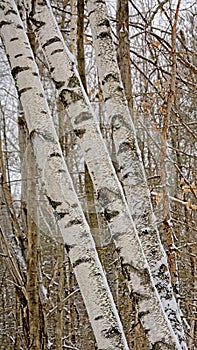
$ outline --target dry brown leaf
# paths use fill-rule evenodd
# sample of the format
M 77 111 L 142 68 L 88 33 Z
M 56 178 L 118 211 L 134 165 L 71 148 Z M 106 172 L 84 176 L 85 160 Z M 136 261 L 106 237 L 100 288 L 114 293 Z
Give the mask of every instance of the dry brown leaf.
M 161 201 L 163 197 L 163 194 L 161 193 L 157 193 L 156 196 L 156 204 L 158 205 Z
M 191 200 L 189 199 L 186 204 L 186 208 L 188 211 L 191 207 Z
M 158 47 L 160 44 L 160 42 L 158 41 L 154 42 L 151 44 L 155 47 Z

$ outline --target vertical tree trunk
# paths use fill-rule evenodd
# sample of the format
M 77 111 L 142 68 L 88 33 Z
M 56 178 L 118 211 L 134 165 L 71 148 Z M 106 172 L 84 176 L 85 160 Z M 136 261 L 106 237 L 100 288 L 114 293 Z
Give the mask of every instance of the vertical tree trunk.
M 72 54 L 76 57 L 77 55 L 77 25 L 78 17 L 77 8 L 77 4 L 78 0 L 72 0 L 70 1 L 71 11 L 70 30 L 70 50 Z
M 175 16 L 174 22 L 172 28 L 171 47 L 172 45 L 172 66 L 170 83 L 168 95 L 167 100 L 166 112 L 164 116 L 162 132 L 161 139 L 161 153 L 160 157 L 161 161 L 160 163 L 161 175 L 162 195 L 163 215 L 164 220 L 163 222 L 164 230 L 164 234 L 166 242 L 168 252 L 168 256 L 169 268 L 171 276 L 172 284 L 174 291 L 174 293 L 178 293 L 178 280 L 177 278 L 178 274 L 176 260 L 176 253 L 174 249 L 174 239 L 171 219 L 169 194 L 168 187 L 168 177 L 169 177 L 167 169 L 167 156 L 168 148 L 167 144 L 168 134 L 168 128 L 170 120 L 175 93 L 176 75 L 176 67 L 177 63 L 176 52 L 176 47 L 177 27 L 178 17 L 181 0 L 178 0 Z
M 40 82 L 39 75 L 30 46 L 17 10 L 14 1 L 8 1 L 6 0 L 1 2 L 0 11 L 0 20 L 1 34 L 5 47 L 7 55 L 25 115 L 30 136 L 30 141 L 32 145 L 36 159 L 38 172 L 46 195 L 48 199 L 48 209 L 54 213 L 62 235 L 66 249 L 69 254 L 80 289 L 82 294 L 97 342 L 98 349 L 107 349 L 111 348 L 119 350 L 128 348 L 116 308 L 97 254 L 90 232 L 80 205 L 75 193 L 66 165 L 64 161 L 52 120 Z M 15 55 L 15 40 L 17 43 L 18 53 Z
M 97 193 L 99 202 L 104 215 L 110 227 L 113 238 L 122 263 L 122 267 L 129 291 L 135 293 L 140 319 L 147 334 L 147 346 L 150 348 L 154 346 L 160 346 L 165 342 L 165 346 L 170 348 L 175 346 L 180 347 L 175 337 L 168 320 L 164 314 L 156 291 L 153 286 L 149 268 L 142 250 L 141 244 L 128 209 L 122 189 L 112 166 L 112 164 L 96 124 L 86 95 L 81 87 L 78 73 L 75 66 L 75 61 L 62 39 L 62 37 L 55 21 L 48 3 L 43 3 L 36 6 L 31 14 L 33 22 L 41 44 L 46 55 L 54 81 L 72 122 L 73 128 L 78 138 Z
M 78 16 L 77 25 L 77 55 L 78 69 L 81 80 L 84 88 L 87 94 L 87 87 L 85 71 L 85 63 L 84 44 L 84 0 L 78 0 L 77 3 L 77 12 Z
M 56 328 L 55 335 L 56 333 L 55 344 L 55 349 L 60 350 L 62 350 L 63 330 L 64 328 L 64 305 L 63 301 L 65 284 L 64 282 L 65 276 L 64 264 L 65 258 L 65 252 L 63 244 L 59 243 L 57 248 L 58 250 L 57 259 L 58 257 L 58 285 L 57 306 L 57 319 Z
M 125 94 L 128 104 L 129 110 L 132 116 L 133 111 L 133 107 L 132 86 L 131 74 L 130 51 L 129 28 L 129 0 L 117 0 L 117 8 L 116 15 L 117 23 L 116 27 L 118 40 L 117 55 L 118 63 L 120 70 L 121 78 L 123 83 Z
M 173 294 L 166 255 L 160 241 L 159 235 L 155 223 L 155 218 L 153 212 L 141 156 L 134 128 L 133 122 L 130 116 L 121 80 L 112 39 L 109 21 L 107 15 L 107 10 L 105 0 L 99 3 L 95 0 L 87 0 L 87 4 L 94 45 L 99 78 L 101 87 L 103 93 L 106 112 L 106 124 L 111 123 L 113 132 L 114 154 L 118 167 L 119 176 L 125 192 L 130 211 L 139 234 L 140 240 L 154 279 L 154 283 L 158 291 L 166 313 L 171 322 L 173 328 L 183 347 L 186 348 L 184 331 L 182 325 L 180 317 L 180 313 Z
M 20 149 L 22 184 L 22 198 L 23 196 L 22 204 L 23 222 L 25 230 L 27 233 L 27 239 L 28 241 L 26 258 L 27 266 L 27 281 L 26 285 L 27 299 L 27 305 L 29 332 L 29 347 L 35 350 L 43 349 L 43 350 L 47 349 L 47 337 L 45 321 L 43 313 L 42 304 L 39 291 L 40 287 L 40 275 L 39 256 L 38 252 L 40 248 L 40 232 L 38 224 L 39 220 L 39 208 L 40 206 L 38 194 L 38 179 L 37 175 L 35 157 L 34 157 L 32 148 L 29 142 L 29 137 L 24 117 L 20 116 L 19 119 L 19 129 Z
M 36 185 L 36 181 L 35 160 L 30 147 L 27 147 L 30 149 L 26 151 L 26 155 L 27 179 L 27 225 L 28 238 L 27 259 L 27 287 L 26 285 L 27 293 L 28 304 L 29 322 L 29 345 L 32 350 L 46 349 L 46 346 L 44 346 L 42 337 L 40 317 L 39 292 L 39 277 L 38 260 L 39 238 L 39 230 L 36 224 L 36 219 L 38 207 L 38 201 Z

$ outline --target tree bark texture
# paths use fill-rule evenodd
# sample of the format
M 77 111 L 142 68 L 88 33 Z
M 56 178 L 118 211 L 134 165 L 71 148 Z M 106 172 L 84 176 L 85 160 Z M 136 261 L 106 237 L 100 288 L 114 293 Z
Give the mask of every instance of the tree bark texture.
M 118 180 L 102 138 L 100 131 L 97 126 L 96 119 L 92 112 L 90 105 L 79 78 L 79 75 L 76 69 L 75 60 L 64 43 L 60 32 L 54 19 L 49 3 L 42 3 L 35 6 L 30 14 L 32 22 L 48 61 L 53 79 L 65 106 L 71 119 L 73 128 L 78 138 L 90 173 L 93 181 L 102 212 L 108 222 L 114 240 L 121 259 L 129 290 L 135 294 L 139 310 L 140 319 L 147 334 L 148 343 L 150 348 L 161 341 L 165 341 L 169 348 L 175 346 L 173 332 L 169 323 L 163 312 L 157 293 L 152 282 L 149 268 L 142 250 L 141 244 L 133 223 L 124 195 L 122 188 Z M 119 123 L 116 128 L 119 129 Z
M 110 25 L 105 1 L 87 0 L 87 4 L 95 51 L 95 56 L 97 64 L 100 84 L 103 93 L 106 116 L 106 125 L 111 124 L 112 130 L 114 149 L 112 156 L 115 164 L 118 164 L 117 171 L 125 192 L 130 211 L 138 232 L 142 246 L 153 276 L 154 282 L 166 313 L 179 340 L 183 348 L 186 348 L 185 336 L 178 307 L 173 293 L 168 266 L 167 257 L 161 243 L 155 220 L 156 222 L 152 207 L 147 183 L 133 122 L 130 115 L 123 88 L 120 75 L 111 33 Z
M 0 25 L 2 38 L 10 65 L 11 70 L 25 115 L 30 136 L 30 141 L 32 145 L 36 159 L 37 169 L 39 175 L 46 195 L 48 199 L 48 210 L 53 212 L 55 216 L 64 240 L 65 248 L 69 254 L 80 289 L 84 300 L 97 343 L 99 349 L 128 349 L 127 345 L 117 311 L 103 271 L 86 221 L 73 187 L 67 168 L 62 155 L 58 140 L 46 101 L 39 77 L 39 73 L 24 29 L 14 2 L 14 1 L 1 1 L 0 10 Z

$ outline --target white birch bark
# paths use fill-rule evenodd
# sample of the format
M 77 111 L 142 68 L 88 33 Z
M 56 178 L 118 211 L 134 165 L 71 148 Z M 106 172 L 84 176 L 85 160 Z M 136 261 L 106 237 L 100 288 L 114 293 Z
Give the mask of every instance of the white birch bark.
M 117 178 L 100 132 L 98 128 L 86 95 L 80 83 L 79 77 L 75 65 L 75 61 L 65 45 L 52 13 L 49 2 L 42 2 L 32 9 L 31 16 L 32 22 L 47 59 L 53 79 L 59 92 L 59 94 L 70 116 L 73 127 L 78 138 L 94 184 L 103 213 L 110 226 L 111 232 L 121 259 L 125 277 L 127 281 L 128 287 L 136 297 L 140 319 L 147 334 L 147 346 L 151 349 L 158 346 L 158 348 L 180 348 L 173 331 L 168 320 L 164 314 L 157 292 L 154 288 L 150 273 L 149 268 L 142 250 L 140 242 L 127 206 L 121 186 Z
M 63 158 L 55 130 L 46 101 L 39 77 L 39 73 L 33 57 L 27 37 L 13 0 L 8 1 L 1 1 L 0 8 L 0 25 L 2 38 L 21 102 L 25 114 L 31 142 L 36 159 L 38 172 L 40 175 L 44 190 L 48 200 L 48 210 L 53 211 L 63 237 L 66 249 L 69 253 L 70 259 L 73 265 L 74 270 L 87 310 L 97 343 L 98 349 L 103 350 L 121 349 L 128 350 L 128 348 L 116 308 L 97 254 L 88 226 L 76 195 L 65 163 Z
M 147 183 L 135 132 L 134 125 L 129 112 L 121 80 L 117 61 L 112 39 L 109 20 L 107 14 L 107 9 L 105 1 L 87 0 L 87 4 L 94 45 L 99 78 L 103 94 L 106 114 L 106 123 L 112 125 L 112 129 L 114 149 L 114 163 L 118 164 L 118 169 L 129 207 L 130 211 L 138 232 L 142 246 L 153 276 L 155 285 L 159 294 L 166 313 L 179 340 L 183 349 L 187 349 L 186 342 L 179 309 L 173 294 L 168 266 L 167 257 L 161 243 L 158 231 L 156 226 Z

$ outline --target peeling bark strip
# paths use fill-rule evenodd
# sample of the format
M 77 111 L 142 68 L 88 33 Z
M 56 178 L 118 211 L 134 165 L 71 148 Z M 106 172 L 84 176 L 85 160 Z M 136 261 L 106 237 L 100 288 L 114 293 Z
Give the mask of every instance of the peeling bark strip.
M 154 216 L 142 161 L 135 133 L 135 129 L 130 115 L 123 89 L 111 33 L 107 19 L 107 10 L 105 1 L 87 0 L 87 4 L 94 45 L 99 78 L 105 102 L 105 109 L 107 117 L 106 122 L 108 126 L 111 121 L 114 149 L 114 156 L 118 163 L 118 169 L 126 196 L 130 211 L 138 232 L 142 246 L 153 276 L 155 285 L 157 289 L 167 316 L 169 319 L 183 349 L 187 349 L 185 336 L 178 307 L 173 292 L 171 285 L 169 269 L 166 255 L 161 243 Z M 161 266 L 165 267 L 162 272 Z M 102 32 L 102 39 L 100 35 Z
M 160 341 L 167 349 L 181 349 L 169 322 L 165 315 L 159 299 L 157 291 L 155 290 L 148 264 L 145 257 L 122 190 L 100 132 L 95 121 L 88 99 L 82 87 L 75 64 L 75 60 L 66 47 L 51 10 L 49 1 L 44 5 L 36 5 L 33 12 L 33 19 L 32 23 L 42 20 L 45 24 L 36 31 L 50 67 L 50 71 L 58 89 L 59 93 L 71 119 L 72 125 L 77 135 L 90 173 L 97 193 L 101 209 L 107 220 L 121 260 L 129 291 L 136 297 L 140 320 L 147 335 L 147 349 L 154 349 Z M 107 81 L 113 82 L 111 89 L 121 96 L 123 96 L 122 88 L 119 84 L 119 75 L 117 71 L 107 74 Z M 131 130 L 129 123 L 125 124 L 121 118 L 114 118 L 114 130 L 120 130 L 123 122 L 125 130 Z M 58 36 L 62 41 L 57 41 L 51 45 L 45 45 L 45 43 L 50 41 Z M 105 44 L 103 50 L 115 62 L 114 57 L 109 50 L 106 52 Z M 129 141 L 126 136 L 126 144 L 122 145 L 125 147 L 133 142 L 133 137 Z M 63 48 L 64 52 L 53 54 L 54 50 L 60 50 Z M 131 149 L 136 151 L 135 143 L 132 143 Z M 122 112 L 120 109 L 116 115 L 122 116 Z M 60 88 L 58 84 L 59 81 L 64 82 Z M 111 92 L 108 92 L 108 98 L 111 99 Z M 124 154 L 123 153 L 120 146 L 120 155 Z M 115 90 L 113 90 L 113 84 L 115 84 Z M 138 160 L 138 154 L 134 153 Z M 104 24 L 109 23 L 104 20 Z
M 69 253 L 70 259 L 74 267 L 74 271 L 85 303 L 99 349 L 106 350 L 112 349 L 117 350 L 128 350 L 128 348 L 117 311 L 103 271 L 86 221 L 74 189 L 65 163 L 61 151 L 56 133 L 39 78 L 31 73 L 38 71 L 24 30 L 19 30 L 22 25 L 14 1 L 1 1 L 0 12 L 0 24 L 5 21 L 10 24 L 2 25 L 1 34 L 11 69 L 15 67 L 26 67 L 28 64 L 28 70 L 25 71 L 25 77 L 23 71 L 15 75 L 16 86 L 21 92 L 21 101 L 26 118 L 27 124 L 31 136 L 31 141 L 36 159 L 38 171 L 41 177 L 45 192 L 52 210 L 55 215 L 59 215 L 59 219 L 58 223 L 65 243 L 70 248 Z M 15 57 L 15 42 L 12 40 L 17 34 L 19 39 L 17 48 L 22 57 Z M 27 89 L 31 83 L 32 89 Z M 32 57 L 31 61 L 27 58 Z M 103 318 L 99 319 L 102 314 Z

